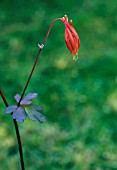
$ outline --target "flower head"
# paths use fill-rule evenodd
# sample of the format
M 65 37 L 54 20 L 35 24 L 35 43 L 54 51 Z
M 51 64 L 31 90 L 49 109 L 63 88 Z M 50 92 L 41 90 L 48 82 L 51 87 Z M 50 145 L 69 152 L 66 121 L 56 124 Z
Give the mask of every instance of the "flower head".
M 69 23 L 68 20 L 68 18 L 66 14 L 65 16 L 61 18 L 57 18 L 54 20 L 53 21 L 50 26 L 47 33 L 42 45 L 40 45 L 42 46 L 38 45 L 40 49 L 42 49 L 47 40 L 51 29 L 55 22 L 59 20 L 60 21 L 64 23 L 65 25 L 65 40 L 66 44 L 72 55 L 74 55 L 73 58 L 75 60 L 79 59 L 78 58 L 78 50 L 80 47 L 80 39 L 76 31 L 72 25 L 72 21 L 71 19 Z
M 71 19 L 69 23 L 68 21 L 68 17 L 65 15 L 64 17 L 60 19 L 65 25 L 65 41 L 67 46 L 71 53 L 71 54 L 76 55 L 78 55 L 78 50 L 80 47 L 80 39 L 76 31 L 72 25 L 72 21 Z

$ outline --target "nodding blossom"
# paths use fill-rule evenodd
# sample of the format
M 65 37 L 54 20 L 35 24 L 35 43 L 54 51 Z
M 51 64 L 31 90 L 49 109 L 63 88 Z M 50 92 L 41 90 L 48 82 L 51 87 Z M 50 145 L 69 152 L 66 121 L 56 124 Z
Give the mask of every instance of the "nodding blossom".
M 59 20 L 62 21 L 65 25 L 65 36 L 64 34 L 65 38 L 65 41 L 67 46 L 71 53 L 71 54 L 76 55 L 78 55 L 78 50 L 80 47 L 80 39 L 76 31 L 72 25 L 72 21 L 71 19 L 69 23 L 68 20 L 68 18 L 66 14 L 64 17 Z
M 58 20 L 64 23 L 65 27 L 65 34 L 64 36 L 67 48 L 68 48 L 73 56 L 73 59 L 76 60 L 78 59 L 78 50 L 80 47 L 80 39 L 76 31 L 72 25 L 72 21 L 71 19 L 69 23 L 68 20 L 68 18 L 66 14 L 64 17 L 60 18 L 56 18 L 51 24 L 48 31 L 43 43 L 40 47 L 39 43 L 38 45 L 41 50 L 43 48 L 46 41 L 49 35 L 51 29 L 55 22 Z

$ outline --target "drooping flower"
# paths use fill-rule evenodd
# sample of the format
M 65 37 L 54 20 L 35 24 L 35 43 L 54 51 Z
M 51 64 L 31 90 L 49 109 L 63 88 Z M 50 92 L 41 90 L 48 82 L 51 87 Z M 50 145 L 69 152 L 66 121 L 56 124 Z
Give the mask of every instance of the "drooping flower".
M 78 50 L 80 47 L 80 39 L 76 31 L 72 25 L 72 20 L 69 21 L 71 22 L 68 22 L 68 18 L 66 14 L 64 17 L 60 19 L 65 25 L 65 41 L 67 46 L 71 53 L 71 54 L 76 55 L 78 55 Z
M 69 23 L 68 20 L 68 18 L 66 14 L 65 16 L 61 18 L 57 18 L 54 20 L 53 21 L 50 26 L 47 33 L 45 38 L 41 46 L 39 43 L 38 45 L 41 50 L 44 46 L 47 40 L 50 33 L 51 29 L 56 21 L 58 21 L 58 20 L 64 23 L 65 25 L 65 36 L 64 34 L 65 40 L 67 47 L 70 51 L 73 56 L 73 59 L 76 60 L 78 59 L 78 50 L 80 47 L 80 39 L 76 31 L 72 25 L 72 21 L 71 19 Z

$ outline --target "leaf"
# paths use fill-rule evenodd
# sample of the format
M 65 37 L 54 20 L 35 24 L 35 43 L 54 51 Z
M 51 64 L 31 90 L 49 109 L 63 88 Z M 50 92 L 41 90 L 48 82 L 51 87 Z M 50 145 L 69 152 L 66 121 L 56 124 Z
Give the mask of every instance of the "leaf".
M 38 110 L 43 110 L 45 108 L 43 107 L 38 105 L 34 105 L 35 110 L 40 111 Z
M 19 107 L 13 112 L 12 118 L 15 119 L 16 119 L 17 122 L 23 122 L 26 118 L 26 113 L 24 109 L 25 108 Z
M 27 107 L 26 110 L 27 115 L 29 118 L 30 119 L 33 121 L 34 121 L 38 120 L 40 123 L 47 122 L 47 121 L 46 117 L 39 112 L 35 109 L 35 106 L 29 106 L 31 107 Z
M 17 103 L 18 103 L 21 97 L 19 94 L 16 94 L 14 97 Z
M 27 101 L 21 100 L 20 104 L 23 105 L 29 105 L 33 102 L 30 101 Z
M 26 95 L 26 97 L 23 97 L 25 98 L 21 101 L 27 101 L 32 100 L 32 99 L 37 97 L 38 94 L 36 93 L 28 93 L 30 94 Z
M 31 104 L 31 101 L 29 100 L 33 100 L 32 99 L 37 97 L 38 94 L 36 93 L 29 93 L 28 95 L 21 100 L 20 104 L 23 105 L 27 105 Z M 20 101 L 21 96 L 18 94 L 17 93 L 14 97 L 17 103 Z
M 4 114 L 8 114 L 14 112 L 14 110 L 18 107 L 16 106 L 10 106 L 6 107 L 6 109 L 4 110 Z
M 20 103 L 22 105 L 27 105 L 31 104 L 31 101 L 25 101 L 23 98 Z M 14 97 L 17 103 L 19 103 L 21 96 L 18 94 L 17 93 Z
M 42 123 L 47 122 L 47 121 L 46 117 L 39 112 L 38 111 L 34 111 L 33 115 L 34 113 L 34 115 L 40 123 Z

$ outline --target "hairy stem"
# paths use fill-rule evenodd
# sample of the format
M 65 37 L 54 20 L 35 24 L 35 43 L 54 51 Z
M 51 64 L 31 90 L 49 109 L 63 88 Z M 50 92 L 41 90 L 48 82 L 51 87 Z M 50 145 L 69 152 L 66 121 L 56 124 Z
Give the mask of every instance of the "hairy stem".
M 25 170 L 24 161 L 23 157 L 22 146 L 21 142 L 20 135 L 17 122 L 15 122 L 17 121 L 13 119 L 14 124 L 17 138 L 19 151 L 20 158 L 21 166 L 22 170 Z M 0 90 L 0 94 L 3 100 L 6 107 L 8 107 L 9 106 L 7 101 L 1 88 Z

